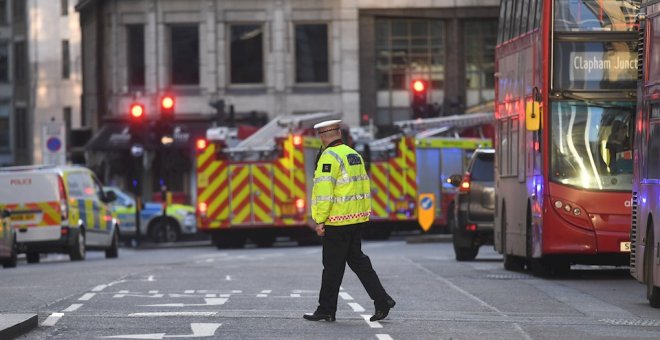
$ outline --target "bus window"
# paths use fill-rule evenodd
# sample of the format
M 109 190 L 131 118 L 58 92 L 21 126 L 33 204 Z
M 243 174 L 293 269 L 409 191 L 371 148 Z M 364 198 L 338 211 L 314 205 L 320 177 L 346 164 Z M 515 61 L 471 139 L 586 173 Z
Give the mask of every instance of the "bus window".
M 639 8 L 640 0 L 554 0 L 555 7 L 553 12 L 555 13 L 554 23 L 556 31 L 633 31 L 635 24 L 635 18 Z

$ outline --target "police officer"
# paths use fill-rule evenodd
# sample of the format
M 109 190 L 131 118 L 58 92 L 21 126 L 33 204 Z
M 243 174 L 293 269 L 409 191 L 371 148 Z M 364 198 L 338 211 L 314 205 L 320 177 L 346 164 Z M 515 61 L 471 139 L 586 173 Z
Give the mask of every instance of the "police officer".
M 323 249 L 322 258 L 323 264 L 322 283 L 319 296 L 319 305 L 313 314 L 305 314 L 304 319 L 314 321 L 335 321 L 338 296 L 346 264 L 355 272 L 375 305 L 375 313 L 369 320 L 374 321 L 384 319 L 395 304 L 394 300 L 387 294 L 372 266 L 370 258 L 361 251 L 361 227 L 368 221 L 371 210 L 370 181 L 366 172 L 363 159 L 355 150 L 343 143 L 339 119 L 317 123 L 314 127 L 321 140 L 324 148 L 318 160 L 314 176 L 314 185 L 312 191 L 312 217 L 317 224 L 316 231 L 319 236 L 323 236 Z

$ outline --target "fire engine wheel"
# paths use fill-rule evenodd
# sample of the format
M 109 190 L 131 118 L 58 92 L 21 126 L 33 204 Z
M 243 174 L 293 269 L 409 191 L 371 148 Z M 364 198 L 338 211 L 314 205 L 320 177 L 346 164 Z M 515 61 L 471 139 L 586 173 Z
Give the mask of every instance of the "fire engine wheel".
M 265 248 L 268 247 L 272 247 L 275 242 L 275 238 L 276 239 L 274 235 L 261 235 L 263 236 L 252 237 L 251 240 L 259 247 Z
M 150 229 L 150 234 L 153 241 L 157 243 L 170 243 L 178 241 L 179 236 L 179 225 L 177 221 L 171 218 L 162 218 L 155 222 L 155 223 Z
M 80 261 L 85 259 L 86 255 L 85 235 L 83 230 L 81 227 L 78 231 L 76 238 L 73 245 L 71 246 L 69 256 L 71 261 Z
M 645 247 L 644 258 L 644 266 L 645 268 L 644 273 L 645 277 L 644 280 L 646 284 L 647 298 L 651 307 L 660 308 L 660 288 L 654 285 L 654 272 L 655 262 L 653 257 L 654 253 L 653 249 L 654 241 L 653 226 L 651 223 L 647 229 L 647 242 Z
M 17 265 L 17 249 L 16 240 L 14 236 L 14 239 L 12 243 L 12 250 L 10 255 L 7 259 L 3 260 L 2 264 L 3 268 L 15 268 Z
M 31 264 L 35 263 L 39 263 L 40 259 L 40 254 L 37 252 L 30 252 L 26 254 L 26 257 L 27 263 Z
M 244 235 L 227 233 L 214 233 L 212 236 L 212 242 L 218 249 L 239 248 L 243 248 L 246 242 L 246 238 Z

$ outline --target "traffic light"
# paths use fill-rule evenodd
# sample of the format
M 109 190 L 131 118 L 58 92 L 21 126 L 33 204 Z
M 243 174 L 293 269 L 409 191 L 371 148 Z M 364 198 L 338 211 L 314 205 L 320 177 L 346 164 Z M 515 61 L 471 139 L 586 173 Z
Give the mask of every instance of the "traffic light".
M 158 124 L 158 128 L 160 140 L 160 143 L 165 146 L 168 146 L 172 144 L 174 140 L 173 137 L 173 131 L 175 100 L 174 96 L 167 94 L 162 96 L 160 102 L 161 116 Z
M 131 128 L 131 134 L 137 134 L 141 133 L 142 127 L 144 123 L 145 117 L 145 110 L 144 106 L 140 103 L 135 102 L 130 105 L 129 112 L 129 120 Z
M 421 79 L 416 79 L 411 82 L 410 86 L 412 93 L 412 97 L 411 106 L 414 118 L 423 118 L 427 117 L 428 95 L 428 81 Z

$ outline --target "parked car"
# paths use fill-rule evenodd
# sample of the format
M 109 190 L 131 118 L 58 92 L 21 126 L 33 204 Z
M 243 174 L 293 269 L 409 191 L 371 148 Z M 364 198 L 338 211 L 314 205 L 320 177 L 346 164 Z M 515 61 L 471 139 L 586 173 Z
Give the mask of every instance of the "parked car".
M 116 199 L 115 195 L 104 193 L 100 182 L 91 170 L 80 166 L 41 166 L 12 167 L 0 168 L 0 211 L 5 210 L 9 212 L 9 223 L 15 232 L 16 248 L 19 253 L 26 253 L 27 263 L 36 263 L 40 261 L 40 253 L 56 252 L 67 253 L 72 261 L 85 260 L 87 250 L 104 250 L 106 258 L 116 258 L 118 254 L 119 223 L 108 204 Z
M 177 204 L 169 204 L 166 209 L 163 216 L 163 204 L 155 202 L 145 202 L 140 213 L 140 234 L 151 239 L 153 242 L 176 242 L 183 234 L 196 234 L 196 227 L 195 208 L 189 205 Z M 134 237 L 136 233 L 136 206 L 134 196 L 116 187 L 104 187 L 104 192 L 114 192 L 118 199 L 110 206 L 120 219 L 120 227 L 122 239 L 130 239 Z
M 15 231 L 10 224 L 10 213 L 6 210 L 2 210 L 0 213 L 0 262 L 4 268 L 12 268 L 17 266 L 17 255 Z
M 481 245 L 493 245 L 495 192 L 494 188 L 494 149 L 477 149 L 471 157 L 465 175 L 452 175 L 451 182 L 458 187 L 458 193 L 455 199 L 454 212 L 451 217 L 449 223 L 453 236 L 453 245 L 457 261 L 470 261 L 475 259 Z

